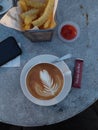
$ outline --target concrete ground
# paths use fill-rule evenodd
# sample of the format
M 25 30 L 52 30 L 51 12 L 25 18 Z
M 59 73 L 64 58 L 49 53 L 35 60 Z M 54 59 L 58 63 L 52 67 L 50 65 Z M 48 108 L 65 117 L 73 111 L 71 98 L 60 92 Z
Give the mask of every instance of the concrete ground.
M 5 128 L 7 130 L 44 130 L 57 129 L 57 128 L 61 130 L 61 129 L 70 130 L 75 130 L 73 129 L 78 130 L 98 130 L 98 101 L 96 102 L 91 106 L 87 109 L 74 117 L 63 122 L 56 124 L 47 126 L 35 127 L 28 127 L 14 126 L 9 124 L 5 124 L 1 122 L 0 125 L 0 130 L 3 130 Z

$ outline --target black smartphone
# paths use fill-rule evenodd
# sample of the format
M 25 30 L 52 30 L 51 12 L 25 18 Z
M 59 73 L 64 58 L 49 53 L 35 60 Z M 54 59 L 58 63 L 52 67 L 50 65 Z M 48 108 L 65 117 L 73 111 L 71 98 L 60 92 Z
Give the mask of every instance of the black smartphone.
M 15 38 L 11 36 L 9 37 L 4 40 L 0 42 L 0 66 L 15 58 L 21 54 L 22 52 L 22 51 L 17 42 Z

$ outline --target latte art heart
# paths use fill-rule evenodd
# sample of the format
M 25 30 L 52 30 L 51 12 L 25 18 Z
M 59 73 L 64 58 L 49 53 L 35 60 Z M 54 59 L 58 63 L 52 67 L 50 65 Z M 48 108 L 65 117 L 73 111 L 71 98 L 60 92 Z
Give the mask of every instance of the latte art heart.
M 28 89 L 32 95 L 36 97 L 36 98 L 43 99 L 45 100 L 50 99 L 58 95 L 62 88 L 63 84 L 63 77 L 59 69 L 57 68 L 53 65 L 46 63 L 42 63 L 40 64 L 39 64 L 33 67 L 28 74 L 27 79 L 27 83 Z

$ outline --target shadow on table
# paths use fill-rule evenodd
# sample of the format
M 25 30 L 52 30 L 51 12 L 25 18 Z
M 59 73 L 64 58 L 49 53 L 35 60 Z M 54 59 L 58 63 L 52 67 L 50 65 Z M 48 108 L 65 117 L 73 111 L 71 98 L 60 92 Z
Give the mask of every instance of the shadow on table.
M 98 130 L 98 101 L 96 102 L 90 107 L 76 116 L 71 118 L 72 119 L 69 119 L 66 121 L 59 123 L 51 125 L 46 126 L 34 127 L 25 127 L 10 125 L 11 124 L 0 123 L 0 130 L 6 129 L 7 130 L 44 130 L 59 129 L 72 130 L 76 129 L 77 130 Z

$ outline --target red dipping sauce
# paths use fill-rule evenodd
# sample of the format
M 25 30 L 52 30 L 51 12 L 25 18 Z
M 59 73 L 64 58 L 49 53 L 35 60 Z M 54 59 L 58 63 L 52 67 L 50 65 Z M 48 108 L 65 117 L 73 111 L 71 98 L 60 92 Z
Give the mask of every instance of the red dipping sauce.
M 72 25 L 64 25 L 61 30 L 61 34 L 65 39 L 70 40 L 74 39 L 77 35 L 77 29 Z
M 70 22 L 68 23 L 64 23 L 60 26 L 59 31 L 59 36 L 63 41 L 67 41 L 71 42 L 75 40 L 75 38 L 76 40 L 79 35 L 79 28 L 77 24 Z

